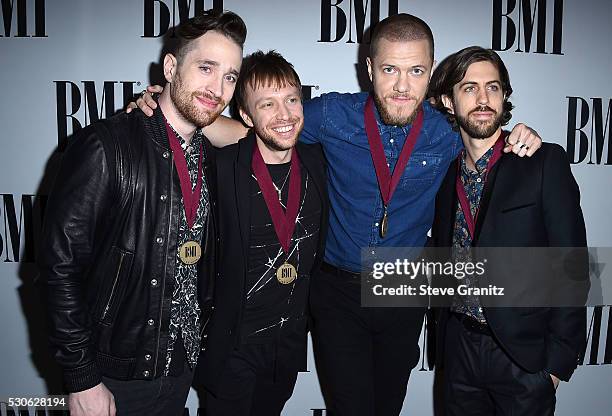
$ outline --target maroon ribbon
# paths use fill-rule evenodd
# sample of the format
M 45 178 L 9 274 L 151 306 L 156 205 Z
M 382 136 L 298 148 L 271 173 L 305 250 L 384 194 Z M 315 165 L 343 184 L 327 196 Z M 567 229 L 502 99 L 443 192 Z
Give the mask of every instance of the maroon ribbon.
M 417 115 L 404 144 L 392 175 L 387 164 L 381 137 L 378 128 L 374 111 L 374 101 L 371 95 L 366 102 L 365 111 L 365 127 L 380 190 L 384 205 L 387 207 L 393 195 L 408 162 L 421 130 L 423 122 L 423 110 L 419 107 Z
M 475 231 L 475 226 L 478 216 L 480 206 L 477 207 L 475 215 L 473 217 L 472 215 L 468 198 L 461 177 L 461 165 L 460 158 L 464 157 L 465 150 L 464 149 L 458 158 L 458 170 L 456 180 L 456 190 L 459 202 L 468 226 L 468 230 L 473 241 L 474 237 Z M 486 186 L 488 175 L 493 167 L 498 161 L 502 155 L 505 142 L 503 138 L 505 133 L 502 131 L 493 146 L 493 152 L 487 164 L 486 169 L 483 186 L 483 192 L 485 186 Z
M 186 220 L 189 228 L 192 228 L 195 221 L 197 212 L 199 205 L 202 188 L 202 145 L 200 143 L 198 169 L 196 187 L 192 192 L 192 185 L 188 170 L 185 156 L 181 147 L 180 141 L 166 120 L 166 129 L 169 140 L 170 146 L 174 156 L 174 161 L 180 181 Z
M 300 162 L 299 157 L 295 148 L 292 149 L 291 160 L 291 169 L 289 181 L 289 194 L 287 200 L 287 206 L 284 213 L 279 199 L 269 172 L 257 145 L 255 144 L 252 157 L 252 169 L 261 190 L 272 220 L 276 234 L 285 253 L 289 254 L 291 238 L 293 234 L 298 213 L 301 193 L 301 179 Z

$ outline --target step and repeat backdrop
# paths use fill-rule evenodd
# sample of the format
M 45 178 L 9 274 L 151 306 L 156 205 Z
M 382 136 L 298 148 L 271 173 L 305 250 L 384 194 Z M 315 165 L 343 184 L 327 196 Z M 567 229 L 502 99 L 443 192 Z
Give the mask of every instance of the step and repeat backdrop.
M 536 129 L 545 141 L 558 143 L 566 149 L 580 187 L 590 247 L 612 247 L 612 112 L 612 24 L 612 3 L 608 0 L 151 0 L 1 0 L 0 47 L 2 74 L 2 110 L 0 114 L 0 368 L 0 397 L 35 396 L 58 392 L 61 385 L 58 372 L 49 356 L 44 325 L 45 315 L 37 293 L 35 260 L 46 198 L 65 144 L 76 130 L 116 112 L 148 84 L 160 81 L 161 39 L 175 25 L 202 9 L 229 9 L 239 14 L 249 27 L 245 51 L 276 49 L 294 64 L 301 77 L 306 98 L 332 91 L 353 92 L 369 89 L 365 67 L 369 27 L 389 15 L 405 12 L 417 15 L 429 23 L 435 35 L 437 61 L 465 46 L 479 45 L 497 50 L 509 69 L 515 93 L 512 100 L 516 106 L 511 124 L 521 121 Z M 608 304 L 588 309 L 589 337 L 584 359 L 570 383 L 563 383 L 558 391 L 557 415 L 608 415 L 612 404 L 609 388 L 612 378 L 612 312 Z M 412 374 L 402 415 L 434 416 L 434 374 L 425 354 Z M 283 415 L 326 416 L 311 353 L 306 371 L 300 374 L 293 398 L 286 405 Z M 185 414 L 198 414 L 197 394 L 190 393 Z M 427 336 L 423 330 L 422 347 Z

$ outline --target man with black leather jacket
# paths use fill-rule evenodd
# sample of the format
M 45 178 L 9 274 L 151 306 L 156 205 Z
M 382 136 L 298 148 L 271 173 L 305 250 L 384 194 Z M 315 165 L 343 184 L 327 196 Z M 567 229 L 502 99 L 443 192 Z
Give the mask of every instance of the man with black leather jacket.
M 119 115 L 81 130 L 75 135 L 65 153 L 61 168 L 48 202 L 40 262 L 41 275 L 47 284 L 50 322 L 50 338 L 55 357 L 62 369 L 72 415 L 173 415 L 182 413 L 201 346 L 201 334 L 212 308 L 212 292 L 216 239 L 216 183 L 213 148 L 199 128 L 213 122 L 231 100 L 240 68 L 246 28 L 241 18 L 232 13 L 205 12 L 183 23 L 177 28 L 177 47 L 164 57 L 163 70 L 169 85 L 162 94 L 154 117 L 144 117 L 140 111 Z

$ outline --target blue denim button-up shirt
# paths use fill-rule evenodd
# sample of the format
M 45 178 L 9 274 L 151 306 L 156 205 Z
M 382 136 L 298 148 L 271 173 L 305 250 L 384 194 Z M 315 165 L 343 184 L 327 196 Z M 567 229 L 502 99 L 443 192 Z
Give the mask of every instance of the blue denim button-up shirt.
M 388 230 L 385 238 L 380 238 L 379 223 L 383 214 L 383 206 L 364 124 L 364 109 L 368 93 L 351 94 L 328 93 L 303 103 L 305 124 L 300 140 L 309 143 L 321 143 L 328 162 L 328 177 L 330 204 L 329 227 L 324 261 L 344 269 L 356 272 L 361 270 L 361 249 L 368 247 L 420 247 L 424 245 L 433 220 L 435 196 L 451 162 L 463 147 L 459 134 L 453 131 L 444 116 L 424 102 L 424 123 L 411 157 L 388 207 Z M 386 157 L 392 173 L 411 126 L 400 127 L 383 125 L 377 112 L 376 115 Z

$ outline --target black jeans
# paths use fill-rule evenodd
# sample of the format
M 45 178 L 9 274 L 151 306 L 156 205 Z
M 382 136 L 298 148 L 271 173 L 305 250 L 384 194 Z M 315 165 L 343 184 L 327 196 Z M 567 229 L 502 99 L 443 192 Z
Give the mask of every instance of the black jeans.
M 182 374 L 174 376 L 164 376 L 151 380 L 134 380 L 124 381 L 103 377 L 103 383 L 110 390 L 114 396 L 118 416 L 140 416 L 144 415 L 151 416 L 178 416 L 183 415 L 185 405 L 193 377 L 193 372 L 185 362 Z
M 556 401 L 555 388 L 549 374 L 545 370 L 535 373 L 528 373 L 515 364 L 501 348 L 492 336 L 470 331 L 453 315 L 448 322 L 446 331 L 444 351 L 444 400 L 446 408 L 446 416 L 546 416 L 554 414 Z
M 297 378 L 297 372 L 275 377 L 274 371 L 276 355 L 274 344 L 243 344 L 232 352 L 222 373 L 217 396 L 205 393 L 205 407 L 207 416 L 272 416 L 280 414 L 286 402 L 292 395 Z
M 311 314 L 313 319 L 312 336 L 317 372 L 328 411 L 335 416 L 394 416 L 400 413 L 403 403 L 411 370 L 417 363 L 420 355 L 418 342 L 423 322 L 424 308 L 361 308 L 359 279 L 338 276 L 319 271 L 311 281 Z

